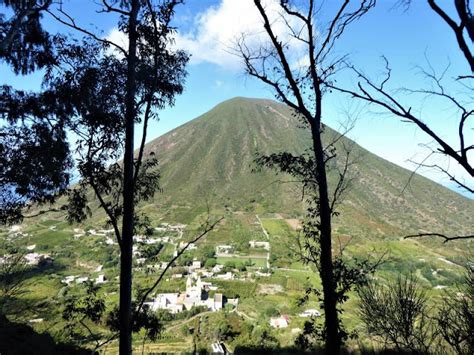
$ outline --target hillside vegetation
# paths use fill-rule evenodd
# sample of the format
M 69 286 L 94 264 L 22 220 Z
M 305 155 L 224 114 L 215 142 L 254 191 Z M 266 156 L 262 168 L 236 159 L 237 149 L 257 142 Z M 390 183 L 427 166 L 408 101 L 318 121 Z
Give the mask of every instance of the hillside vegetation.
M 197 244 L 196 249 L 185 253 L 176 270 L 171 270 L 165 281 L 158 287 L 158 292 L 177 292 L 185 288 L 185 279 L 173 279 L 171 275 L 178 273 L 194 258 L 206 262 L 218 245 L 231 245 L 234 251 L 228 256 L 215 256 L 217 263 L 224 264 L 237 275 L 235 280 L 211 280 L 226 297 L 241 297 L 237 310 L 227 313 L 219 312 L 169 321 L 160 340 L 146 348 L 151 351 L 183 351 L 208 346 L 216 331 L 212 325 L 228 322 L 232 330 L 241 335 L 229 341 L 231 348 L 270 331 L 282 347 L 291 347 L 304 320 L 297 315 L 305 309 L 294 301 L 303 295 L 308 285 L 318 286 L 320 281 L 315 272 L 298 261 L 295 252 L 298 230 L 304 210 L 299 186 L 288 177 L 268 171 L 256 172 L 255 155 L 289 150 L 296 153 L 306 150 L 311 142 L 289 109 L 271 100 L 236 98 L 222 103 L 203 115 L 148 143 L 146 153 L 155 152 L 160 160 L 162 192 L 157 193 L 154 200 L 138 207 L 138 212 L 146 212 L 152 220 L 152 227 L 180 223 L 186 225 L 183 232 L 154 231 L 153 238 L 169 236 L 171 242 L 163 242 L 158 261 L 169 261 L 178 243 L 189 240 L 208 213 L 226 218 L 214 230 Z M 445 244 L 435 239 L 404 240 L 402 236 L 423 231 L 432 231 L 459 234 L 468 232 L 474 224 L 474 202 L 423 177 L 416 175 L 377 156 L 345 138 L 340 138 L 338 148 L 351 147 L 355 162 L 351 171 L 352 185 L 340 208 L 341 214 L 335 221 L 335 251 L 345 245 L 347 257 L 387 256 L 376 275 L 380 279 L 393 279 L 400 272 L 415 272 L 434 302 L 440 299 L 445 289 L 453 288 L 463 272 L 462 266 L 472 245 L 470 241 Z M 39 332 L 48 332 L 61 341 L 66 322 L 60 317 L 67 293 L 81 293 L 81 284 L 67 286 L 61 280 L 68 276 L 97 278 L 100 273 L 108 280 L 101 287 L 101 295 L 105 296 L 107 309 L 111 309 L 118 300 L 118 246 L 107 239 L 105 214 L 95 206 L 91 206 L 93 215 L 81 225 L 67 225 L 64 213 L 50 213 L 26 220 L 22 226 L 0 231 L 0 237 L 32 252 L 49 254 L 54 261 L 50 264 L 31 266 L 26 275 L 26 291 L 18 301 L 30 307 L 21 320 L 28 321 Z M 343 316 L 349 330 L 361 330 L 355 295 L 351 294 Z M 288 314 L 291 320 L 289 329 L 268 330 L 269 318 L 276 314 Z M 158 272 L 145 272 L 135 265 L 134 282 L 142 287 L 152 284 Z M 248 246 L 252 239 L 271 243 L 269 251 Z M 271 269 L 271 276 L 247 276 L 259 270 L 266 271 L 267 259 Z M 325 137 L 328 141 L 337 137 L 337 133 L 326 126 Z M 315 299 L 304 307 L 320 308 Z M 116 351 L 116 344 L 111 342 L 109 351 Z M 99 326 L 97 330 L 106 334 L 106 329 Z

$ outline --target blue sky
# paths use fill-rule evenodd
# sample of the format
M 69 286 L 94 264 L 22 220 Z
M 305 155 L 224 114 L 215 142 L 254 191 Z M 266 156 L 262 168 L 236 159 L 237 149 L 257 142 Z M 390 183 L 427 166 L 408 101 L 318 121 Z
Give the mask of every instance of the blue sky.
M 227 53 L 229 42 L 238 35 L 238 29 L 244 28 L 250 32 L 261 32 L 262 28 L 254 11 L 251 0 L 187 0 L 185 5 L 179 7 L 175 19 L 175 24 L 178 29 L 177 45 L 189 51 L 192 55 L 184 94 L 177 98 L 176 105 L 161 112 L 160 121 L 151 123 L 148 138 L 152 139 L 198 116 L 224 100 L 237 96 L 273 98 L 272 92 L 262 84 L 245 76 L 238 59 Z M 430 9 L 425 0 L 416 0 L 408 12 L 394 6 L 395 0 L 381 0 L 376 7 L 359 21 L 350 26 L 337 46 L 338 52 L 350 54 L 350 61 L 376 79 L 381 74 L 384 64 L 380 57 L 384 54 L 392 65 L 393 89 L 402 86 L 414 88 L 430 86 L 418 72 L 416 65 L 427 67 L 426 57 L 437 71 L 442 71 L 449 62 L 450 68 L 447 74 L 448 79 L 469 70 L 456 44 L 454 37 L 445 24 Z M 397 164 L 413 169 L 414 165 L 406 161 L 411 158 L 420 161 L 426 156 L 427 151 L 418 144 L 431 142 L 415 127 L 386 115 L 381 115 L 355 101 L 340 95 L 328 96 L 324 110 L 324 122 L 337 129 L 347 118 L 347 113 L 359 116 L 356 125 L 348 135 L 365 148 Z M 438 132 L 449 141 L 456 138 L 456 125 L 452 124 L 453 114 L 444 103 L 422 100 L 418 97 L 403 97 L 421 116 L 431 123 Z M 116 19 L 108 15 L 95 13 L 96 7 L 83 0 L 64 0 L 64 8 L 76 17 L 79 24 L 95 26 L 106 35 L 113 36 Z M 18 88 L 37 89 L 41 81 L 41 72 L 26 77 L 16 77 L 4 66 L 0 66 L 0 84 L 8 83 Z M 65 31 L 63 27 L 45 14 L 45 25 L 51 31 Z M 444 177 L 431 171 L 421 170 L 422 174 L 442 183 L 448 183 Z M 326 14 L 330 14 L 338 0 L 326 1 Z M 341 83 L 352 86 L 355 82 L 354 78 L 342 77 Z M 452 1 L 439 1 L 452 14 Z M 458 91 L 458 87 L 447 87 Z M 470 142 L 474 140 L 471 133 Z

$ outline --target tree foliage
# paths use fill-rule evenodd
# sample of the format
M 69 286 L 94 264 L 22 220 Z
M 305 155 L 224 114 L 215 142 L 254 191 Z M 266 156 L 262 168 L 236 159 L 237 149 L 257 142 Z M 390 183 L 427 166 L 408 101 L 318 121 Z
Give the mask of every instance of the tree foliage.
M 25 252 L 17 247 L 15 247 L 9 243 L 4 243 L 1 248 L 2 254 L 0 261 L 0 315 L 14 317 L 23 313 L 28 306 L 18 304 L 18 299 L 26 293 L 27 293 L 26 284 L 26 280 L 28 273 L 31 269 L 24 258 Z
M 52 4 L 52 0 L 1 0 L 0 4 L 8 9 L 12 12 L 11 16 L 7 18 L 5 14 L 0 14 L 0 61 L 4 61 L 7 65 L 11 66 L 14 72 L 18 74 L 27 74 L 32 72 L 37 69 L 49 64 L 53 61 L 52 48 L 49 33 L 43 29 L 41 22 L 42 15 L 48 8 Z

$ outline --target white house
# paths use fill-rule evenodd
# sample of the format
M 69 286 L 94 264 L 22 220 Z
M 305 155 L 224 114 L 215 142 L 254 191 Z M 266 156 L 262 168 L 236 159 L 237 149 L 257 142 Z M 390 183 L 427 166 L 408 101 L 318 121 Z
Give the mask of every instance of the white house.
M 18 232 L 22 230 L 22 226 L 20 225 L 13 225 L 12 227 L 11 225 L 10 232 Z
M 233 246 L 229 245 L 217 245 L 216 248 L 216 253 L 217 255 L 228 254 L 232 253 L 234 249 Z
M 179 249 L 187 248 L 185 249 L 187 250 L 196 250 L 197 248 L 197 246 L 193 243 L 191 243 L 190 242 L 189 247 L 187 242 L 180 242 L 179 245 Z
M 212 343 L 211 346 L 212 351 L 210 352 L 213 354 L 224 354 L 226 353 L 224 347 L 219 343 Z
M 251 248 L 262 248 L 266 250 L 270 250 L 270 243 L 265 241 L 250 241 L 249 244 Z
M 186 228 L 187 225 L 183 224 L 177 224 L 175 225 L 169 225 L 168 228 L 169 230 L 176 231 L 180 231 Z
M 102 274 L 98 275 L 98 276 L 95 281 L 96 284 L 102 284 L 106 282 L 106 280 L 105 275 Z
M 234 279 L 234 276 L 232 272 L 228 272 L 224 274 L 216 275 L 215 277 L 222 280 L 230 280 Z
M 212 303 L 209 308 L 214 311 L 217 311 L 222 309 L 224 304 L 224 298 L 222 293 L 216 293 L 213 298 L 210 298 L 211 303 Z
M 110 234 L 114 233 L 114 229 L 112 228 L 110 229 L 106 229 L 108 230 L 102 229 L 98 231 L 98 232 L 102 234 Z
M 149 245 L 152 245 L 157 244 L 161 241 L 157 238 L 150 238 L 146 239 L 145 243 Z
M 24 256 L 24 257 L 29 265 L 36 265 L 41 261 L 45 260 L 46 261 L 52 261 L 52 259 L 49 254 L 29 253 Z
M 189 310 L 193 307 L 200 306 L 206 307 L 209 311 L 217 311 L 223 309 L 225 302 L 225 296 L 221 293 L 215 293 L 212 297 L 208 297 L 208 293 L 211 289 L 215 289 L 210 282 L 203 282 L 198 275 L 195 282 L 193 282 L 193 278 L 188 276 L 186 283 L 186 289 L 184 293 L 168 293 L 158 294 L 152 302 L 145 303 L 154 311 L 161 309 L 166 309 L 173 313 L 178 313 L 185 309 Z M 232 299 L 228 302 L 236 306 L 238 303 L 238 299 Z
M 76 283 L 76 284 L 80 284 L 85 282 L 88 281 L 89 278 L 87 277 L 79 277 L 75 279 Z
M 69 286 L 74 280 L 75 278 L 75 276 L 74 276 L 70 275 L 72 276 L 66 276 L 63 280 L 62 278 L 61 282 Z
M 95 229 L 91 229 L 88 231 L 90 235 L 97 236 L 105 236 L 105 233 L 103 233 L 97 232 Z
M 200 269 L 202 266 L 201 261 L 194 259 L 191 266 L 190 265 L 190 269 Z
M 212 272 L 217 273 L 223 270 L 224 266 L 225 265 L 219 264 L 215 265 L 212 269 Z
M 150 307 L 153 312 L 159 309 L 165 309 L 169 310 L 173 314 L 181 312 L 183 309 L 183 305 L 182 298 L 179 293 L 165 293 L 161 294 L 158 294 L 154 301 L 150 303 L 150 302 L 147 303 Z
M 284 315 L 284 316 L 270 318 L 270 325 L 274 328 L 284 328 L 288 327 L 289 323 L 289 319 L 288 316 Z
M 318 310 L 314 309 L 308 309 L 299 314 L 300 317 L 317 317 L 321 316 L 321 314 Z

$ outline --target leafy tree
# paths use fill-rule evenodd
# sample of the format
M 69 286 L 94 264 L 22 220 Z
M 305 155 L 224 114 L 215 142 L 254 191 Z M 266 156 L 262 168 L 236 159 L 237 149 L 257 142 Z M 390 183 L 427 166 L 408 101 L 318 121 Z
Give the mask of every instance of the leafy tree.
M 279 310 L 274 307 L 269 307 L 265 309 L 265 315 L 268 317 L 275 317 L 279 315 Z
M 84 294 L 79 297 L 76 295 L 71 296 L 66 293 L 65 296 L 65 303 L 62 315 L 63 319 L 67 322 L 65 329 L 66 333 L 74 340 L 83 340 L 84 338 L 89 339 L 94 341 L 96 345 L 94 350 L 96 350 L 106 343 L 100 341 L 101 336 L 93 331 L 91 325 L 100 323 L 105 311 L 105 301 L 98 295 L 99 287 L 90 281 L 85 283 Z M 85 336 L 78 328 L 78 323 L 86 333 Z
M 188 266 L 192 264 L 193 259 L 193 255 L 190 253 L 184 253 L 180 259 L 179 258 L 178 265 L 184 266 Z
M 0 224 L 9 224 L 21 221 L 24 215 L 24 209 L 33 203 L 38 204 L 54 201 L 58 195 L 67 188 L 69 181 L 69 171 L 71 163 L 64 122 L 56 119 L 50 109 L 49 104 L 53 97 L 43 97 L 40 101 L 36 96 L 23 91 L 19 91 L 7 85 L 2 85 L 0 91 Z M 0 15 L 0 62 L 4 62 L 17 74 L 28 74 L 39 68 L 54 64 L 54 51 L 51 36 L 42 28 L 41 17 L 51 4 L 52 0 L 1 0 L 0 4 L 9 11 Z
M 215 248 L 211 245 L 205 245 L 198 251 L 199 253 L 202 257 L 201 261 L 204 262 L 208 259 L 211 258 L 215 258 Z
M 232 330 L 226 319 L 223 319 L 213 326 L 213 334 L 214 338 L 218 341 L 226 340 L 232 333 Z
M 52 62 L 52 52 L 50 36 L 42 27 L 41 22 L 42 15 L 48 8 L 52 4 L 52 0 L 1 0 L 0 4 L 11 11 L 11 16 L 7 18 L 5 14 L 0 14 L 0 60 L 11 66 L 15 73 L 27 74 Z
M 8 315 L 11 317 L 21 315 L 28 307 L 28 305 L 22 305 L 18 304 L 18 298 L 26 293 L 26 277 L 31 268 L 26 262 L 25 257 L 25 252 L 18 248 L 13 246 L 9 243 L 5 243 L 1 248 L 2 254 L 0 261 L 0 315 Z
M 47 87 L 60 99 L 57 113 L 71 118 L 70 127 L 79 138 L 77 143 L 78 169 L 82 181 L 70 192 L 69 217 L 70 222 L 84 220 L 88 214 L 87 188 L 91 187 L 100 206 L 106 212 L 109 224 L 113 227 L 120 249 L 120 305 L 118 314 L 120 335 L 120 354 L 131 353 L 131 335 L 134 322 L 131 316 L 140 317 L 140 313 L 133 310 L 132 299 L 132 257 L 133 235 L 146 225 L 146 220 L 134 212 L 134 206 L 138 201 L 151 198 L 156 190 L 159 176 L 156 169 L 157 161 L 153 154 L 148 154 L 148 159 L 144 159 L 144 149 L 149 121 L 157 116 L 157 110 L 174 103 L 174 97 L 183 91 L 182 83 L 186 74 L 184 67 L 189 57 L 184 52 L 171 50 L 170 45 L 174 29 L 169 25 L 179 0 L 148 1 L 142 0 L 102 2 L 100 10 L 118 17 L 118 28 L 127 36 L 128 44 L 126 48 L 110 41 L 77 24 L 74 18 L 60 8 L 47 11 L 57 21 L 83 34 L 86 39 L 73 43 L 58 39 L 58 59 L 62 65 L 60 70 L 52 66 L 46 77 Z M 134 128 L 139 122 L 143 125 L 142 139 L 136 156 L 134 156 Z M 117 162 L 123 155 L 123 162 Z
M 279 347 L 279 342 L 277 338 L 272 334 L 272 330 L 267 323 L 263 326 L 255 327 L 252 333 L 252 336 L 254 340 L 254 344 L 260 349 L 263 350 L 274 349 Z
M 163 244 L 159 243 L 158 244 L 154 244 L 148 245 L 147 244 L 143 245 L 140 249 L 141 256 L 146 259 L 154 262 L 158 259 L 158 255 L 163 248 Z
M 224 272 L 226 272 L 234 270 L 236 267 L 236 263 L 233 261 L 227 261 L 226 263 L 225 261 L 224 268 Z

